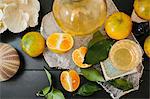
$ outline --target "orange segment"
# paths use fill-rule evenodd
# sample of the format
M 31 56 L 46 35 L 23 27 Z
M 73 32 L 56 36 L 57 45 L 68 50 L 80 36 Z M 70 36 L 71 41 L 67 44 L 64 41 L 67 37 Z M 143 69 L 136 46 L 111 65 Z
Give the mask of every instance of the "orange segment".
M 80 82 L 80 78 L 78 74 L 75 70 L 71 70 L 67 71 L 63 71 L 61 74 L 60 79 L 62 85 L 64 89 L 70 92 L 72 92 L 76 90 L 79 86 Z
M 52 51 L 58 53 L 63 53 L 69 51 L 73 46 L 74 42 L 72 36 L 70 34 L 62 33 L 55 33 L 51 34 L 48 38 L 46 43 L 48 48 Z
M 72 39 L 71 35 L 65 35 L 64 34 L 63 39 L 61 43 L 60 48 L 65 50 L 66 49 L 70 48 L 72 45 L 72 41 L 71 43 Z
M 67 71 L 63 71 L 65 72 L 62 72 L 60 79 L 61 79 L 61 83 L 64 89 L 68 91 L 71 91 L 72 89 L 70 85 L 69 78 L 69 73 Z
M 80 79 L 79 76 L 76 71 L 72 70 L 70 70 L 69 73 L 71 77 L 72 81 L 72 88 L 76 90 L 78 87 L 80 83 Z
M 54 48 L 56 45 L 59 38 L 59 35 L 51 35 L 47 40 L 47 46 L 50 46 Z
M 74 50 L 74 52 L 72 54 L 72 58 L 74 62 L 78 67 L 83 68 L 87 68 L 91 66 L 92 65 L 87 64 L 83 64 L 84 60 L 84 58 L 87 52 L 87 48 L 85 47 L 81 47 L 78 49 Z

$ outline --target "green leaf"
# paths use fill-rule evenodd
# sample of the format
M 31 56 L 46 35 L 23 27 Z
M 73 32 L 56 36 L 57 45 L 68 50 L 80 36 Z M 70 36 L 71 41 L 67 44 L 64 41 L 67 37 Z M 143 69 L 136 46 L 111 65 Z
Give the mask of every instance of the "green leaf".
M 49 99 L 65 99 L 65 98 L 62 92 L 59 90 L 53 88 L 51 92 L 46 95 L 46 98 Z
M 102 89 L 98 87 L 97 84 L 89 82 L 81 86 L 77 93 L 78 94 L 82 96 L 89 96 Z
M 103 77 L 97 70 L 92 68 L 87 68 L 89 69 L 81 69 L 81 73 L 84 77 L 90 81 L 93 81 L 98 82 L 96 81 L 104 82 L 105 81 Z
M 46 96 L 49 92 L 50 91 L 50 87 L 48 86 L 46 87 L 40 91 L 39 91 L 35 94 L 38 96 Z
M 52 80 L 51 75 L 47 69 L 45 67 L 44 69 L 45 71 L 48 79 L 49 81 L 50 86 L 49 84 L 50 88 L 51 88 L 52 84 Z
M 98 31 L 93 35 L 93 39 L 88 43 L 88 48 L 89 48 L 95 44 L 96 43 L 104 39 L 105 39 L 105 38 L 100 31 Z
M 44 69 L 45 71 L 48 79 L 49 81 L 50 86 L 47 87 L 36 93 L 38 94 L 35 95 L 40 96 L 44 96 L 48 99 L 65 99 L 63 93 L 59 90 L 53 88 L 52 85 L 52 80 L 51 75 L 47 69 L 45 67 Z
M 119 79 L 115 79 L 108 82 L 115 87 L 124 91 L 126 91 L 132 89 L 133 89 L 133 84 L 125 79 L 121 78 L 117 78 Z
M 102 40 L 97 42 L 89 48 L 88 49 L 87 54 L 86 54 L 84 63 L 95 65 L 95 64 L 99 64 L 99 62 L 105 60 L 108 56 L 109 51 L 114 42 L 110 40 L 106 39 L 104 39 Z

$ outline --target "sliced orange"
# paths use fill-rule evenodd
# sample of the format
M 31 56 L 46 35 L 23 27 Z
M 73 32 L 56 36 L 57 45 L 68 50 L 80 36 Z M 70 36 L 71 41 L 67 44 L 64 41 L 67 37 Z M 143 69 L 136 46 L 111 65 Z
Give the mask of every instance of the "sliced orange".
M 54 33 L 52 34 L 48 37 L 46 42 L 47 46 L 49 49 L 50 50 L 56 53 L 63 53 L 68 51 L 72 48 L 74 43 L 73 39 L 71 35 L 66 33 Z
M 92 65 L 87 64 L 83 64 L 84 60 L 84 58 L 87 52 L 87 48 L 85 47 L 81 47 L 78 49 L 74 50 L 74 52 L 72 54 L 72 58 L 74 62 L 78 67 L 83 68 L 87 68 L 91 66 Z
M 63 71 L 61 74 L 60 79 L 62 85 L 64 89 L 70 92 L 72 92 L 76 90 L 79 86 L 80 82 L 80 78 L 78 74 L 75 70 L 71 70 L 67 71 Z

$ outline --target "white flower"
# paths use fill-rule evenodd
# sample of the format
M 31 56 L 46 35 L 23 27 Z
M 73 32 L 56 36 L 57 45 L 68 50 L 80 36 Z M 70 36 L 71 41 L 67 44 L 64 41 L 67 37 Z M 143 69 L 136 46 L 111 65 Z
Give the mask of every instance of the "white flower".
M 38 14 L 40 9 L 40 5 L 38 0 L 2 0 L 2 3 L 6 5 L 3 9 L 4 16 L 3 17 L 3 21 L 6 25 L 9 31 L 13 32 L 14 33 L 18 33 L 24 31 L 27 27 L 31 26 L 29 27 L 34 27 L 38 24 L 38 20 L 39 14 Z
M 4 14 L 2 10 L 2 6 L 0 4 L 0 33 L 3 33 L 6 29 L 7 31 L 7 27 L 4 21 L 3 22 Z

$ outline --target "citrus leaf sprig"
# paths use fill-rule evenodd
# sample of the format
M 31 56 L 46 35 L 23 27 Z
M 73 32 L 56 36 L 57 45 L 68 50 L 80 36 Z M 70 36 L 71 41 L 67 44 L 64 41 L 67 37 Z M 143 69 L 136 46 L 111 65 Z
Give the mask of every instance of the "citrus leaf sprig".
M 52 86 L 52 81 L 51 74 L 49 72 L 45 67 L 44 69 L 45 71 L 48 79 L 49 81 L 49 86 L 48 86 L 44 88 L 40 91 L 39 91 L 35 94 L 38 96 L 44 97 L 48 99 L 65 99 L 64 95 L 63 94 L 60 90 L 56 89 Z
M 99 72 L 99 71 L 93 68 L 88 68 L 86 69 L 79 69 L 81 70 L 80 73 L 80 74 L 86 78 L 86 79 L 90 81 L 91 82 L 88 82 L 82 85 L 76 94 L 80 95 L 81 96 L 89 96 L 100 90 L 101 90 L 101 88 L 97 86 L 99 85 L 95 83 L 98 82 L 104 82 L 105 81 L 103 77 Z
M 50 91 L 50 87 L 48 86 L 44 88 L 36 93 L 36 96 L 40 96 L 43 97 L 47 95 Z

